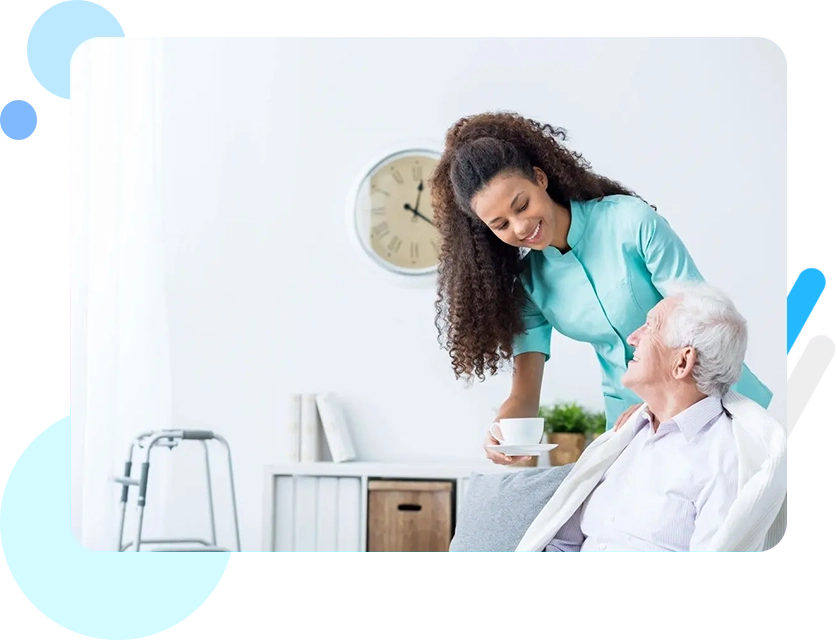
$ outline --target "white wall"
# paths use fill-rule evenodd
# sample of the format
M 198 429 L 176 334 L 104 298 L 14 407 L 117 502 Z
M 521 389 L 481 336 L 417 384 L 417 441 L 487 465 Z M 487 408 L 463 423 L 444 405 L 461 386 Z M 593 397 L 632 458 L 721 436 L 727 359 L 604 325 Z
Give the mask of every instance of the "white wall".
M 436 343 L 432 289 L 402 288 L 379 276 L 352 244 L 344 221 L 347 193 L 359 170 L 380 151 L 403 139 L 430 138 L 441 141 L 448 126 L 461 115 L 507 108 L 568 129 L 571 145 L 584 153 L 596 170 L 629 185 L 658 208 L 684 240 L 708 280 L 727 289 L 751 324 L 748 364 L 775 393 L 772 412 L 785 419 L 786 186 L 785 181 L 785 62 L 779 50 L 766 40 L 558 40 L 364 40 L 167 40 L 164 51 L 164 213 L 166 221 L 175 424 L 211 427 L 227 437 L 233 448 L 244 550 L 259 549 L 263 466 L 284 457 L 282 434 L 289 392 L 332 390 L 345 401 L 359 452 L 365 460 L 426 461 L 481 460 L 483 434 L 508 389 L 508 373 L 469 389 L 452 378 L 446 353 Z M 543 401 L 577 400 L 593 409 L 601 408 L 600 377 L 591 347 L 553 335 L 553 358 L 547 368 Z M 167 514 L 183 514 L 171 531 L 198 533 L 203 525 L 185 522 L 187 513 L 205 517 L 204 499 L 185 484 L 175 490 Z

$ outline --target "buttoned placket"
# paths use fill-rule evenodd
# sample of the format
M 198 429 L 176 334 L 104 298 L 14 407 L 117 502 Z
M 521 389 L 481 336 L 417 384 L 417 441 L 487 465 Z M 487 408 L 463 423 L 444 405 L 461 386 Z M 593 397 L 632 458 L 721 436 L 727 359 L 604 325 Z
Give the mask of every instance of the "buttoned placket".
M 621 356 L 622 366 L 627 366 L 628 361 L 633 354 L 633 350 L 627 343 L 627 335 L 623 336 L 616 327 L 603 303 L 602 299 L 586 265 L 579 259 L 577 248 L 582 239 L 587 224 L 584 215 L 576 203 L 571 202 L 571 219 L 568 237 L 569 251 L 563 254 L 556 247 L 548 246 L 543 250 L 544 256 L 551 261 L 567 264 L 574 264 L 583 273 L 588 285 L 593 292 L 600 311 L 611 332 L 616 338 Z
M 598 290 L 590 275 L 590 273 L 584 263 L 579 259 L 577 254 L 572 249 L 565 254 L 561 254 L 559 250 L 551 246 L 544 249 L 544 254 L 550 259 L 554 261 L 562 261 L 565 265 L 572 264 L 582 273 L 587 284 L 592 291 L 602 317 L 609 327 L 609 331 L 618 339 L 614 342 L 618 347 L 622 366 L 627 366 L 628 360 L 633 354 L 632 349 L 627 343 L 627 336 L 623 336 L 614 324 L 602 300 Z

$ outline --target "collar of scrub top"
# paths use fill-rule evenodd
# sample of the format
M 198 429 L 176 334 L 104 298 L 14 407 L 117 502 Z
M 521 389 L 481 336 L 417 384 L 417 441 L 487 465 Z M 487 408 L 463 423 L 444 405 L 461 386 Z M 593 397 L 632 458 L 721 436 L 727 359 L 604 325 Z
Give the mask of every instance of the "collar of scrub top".
M 568 233 L 568 243 L 570 250 L 563 254 L 556 248 L 550 245 L 542 250 L 544 256 L 554 260 L 569 259 L 582 236 L 586 225 L 586 214 L 582 205 L 576 201 L 570 201 L 570 213 L 571 217 L 570 226 Z

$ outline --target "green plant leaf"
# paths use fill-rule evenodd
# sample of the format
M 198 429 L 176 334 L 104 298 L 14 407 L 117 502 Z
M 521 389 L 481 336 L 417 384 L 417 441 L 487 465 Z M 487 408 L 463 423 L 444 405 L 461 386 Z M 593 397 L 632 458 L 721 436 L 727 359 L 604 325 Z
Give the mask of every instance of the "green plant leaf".
M 545 431 L 549 433 L 578 433 L 583 434 L 593 430 L 594 421 L 590 413 L 575 402 L 567 402 L 539 408 L 539 416 L 543 417 L 545 422 Z

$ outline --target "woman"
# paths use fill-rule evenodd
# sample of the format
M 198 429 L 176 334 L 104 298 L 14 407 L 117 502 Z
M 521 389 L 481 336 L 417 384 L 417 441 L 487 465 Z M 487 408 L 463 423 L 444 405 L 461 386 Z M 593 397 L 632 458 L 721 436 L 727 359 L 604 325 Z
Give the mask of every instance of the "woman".
M 451 358 L 455 376 L 485 380 L 485 373 L 495 374 L 503 363 L 513 358 L 511 394 L 501 407 L 496 418 L 537 416 L 545 361 L 550 359 L 550 337 L 553 329 L 570 338 L 592 344 L 601 368 L 607 428 L 618 427 L 639 406 L 640 400 L 620 383 L 633 352 L 626 338 L 645 321 L 646 313 L 664 296 L 666 280 L 703 279 L 683 243 L 656 210 L 619 183 L 595 174 L 583 156 L 564 147 L 565 131 L 512 113 L 487 113 L 461 119 L 448 130 L 445 150 L 431 180 L 433 207 L 441 238 L 436 325 Z M 735 390 L 766 407 L 773 395 L 745 366 Z M 519 460 L 487 448 L 499 442 L 488 432 L 485 443 L 488 458 L 505 465 Z

